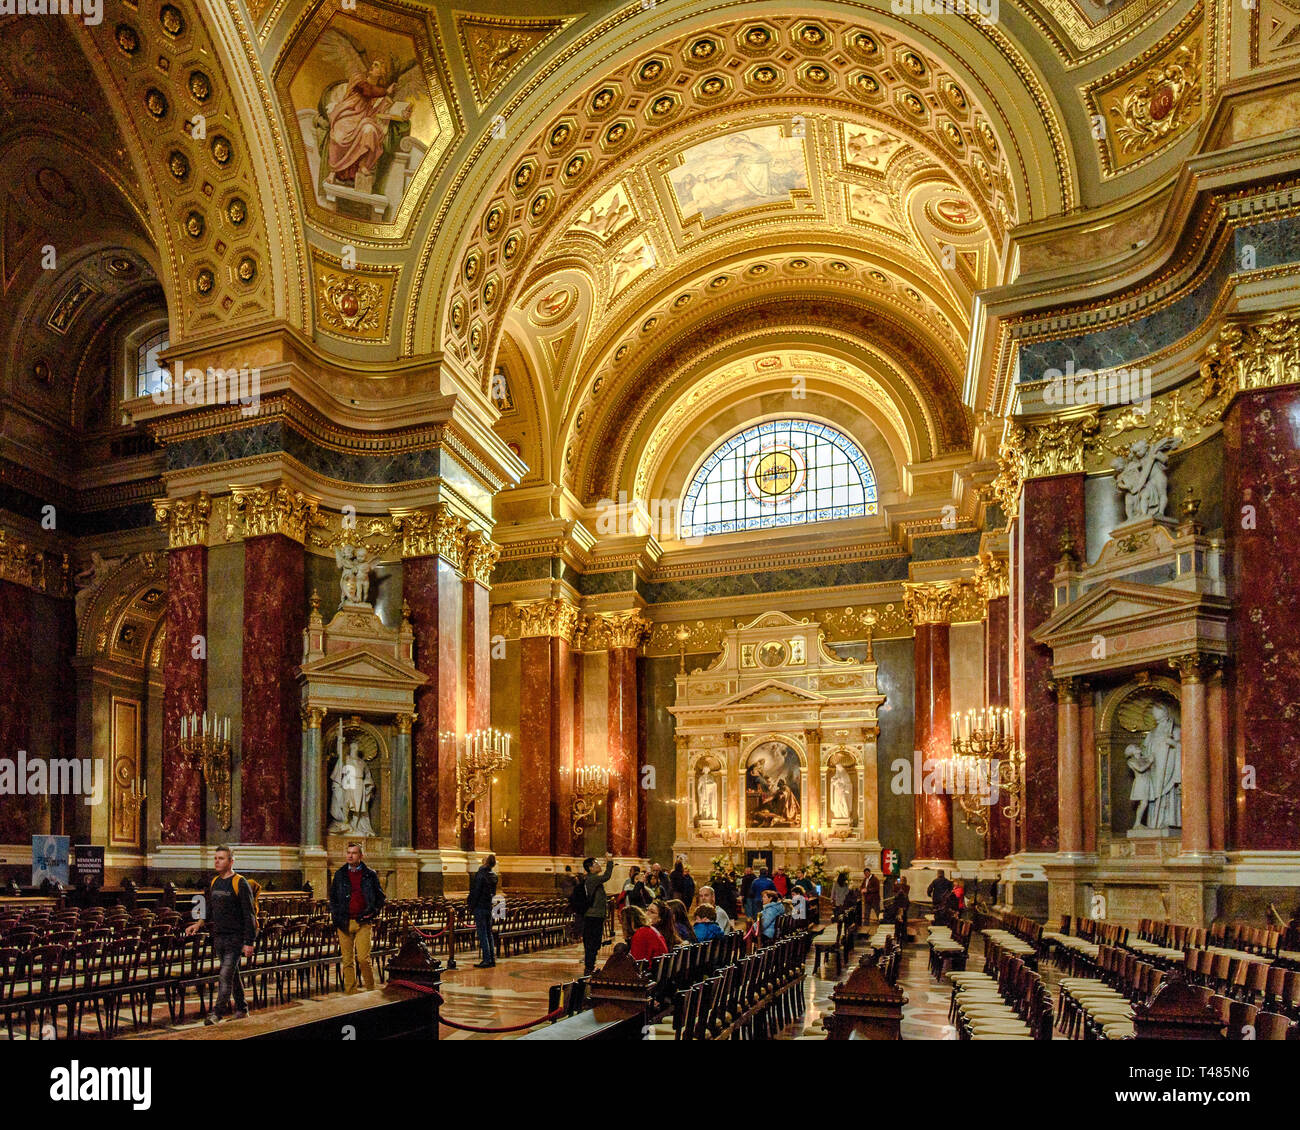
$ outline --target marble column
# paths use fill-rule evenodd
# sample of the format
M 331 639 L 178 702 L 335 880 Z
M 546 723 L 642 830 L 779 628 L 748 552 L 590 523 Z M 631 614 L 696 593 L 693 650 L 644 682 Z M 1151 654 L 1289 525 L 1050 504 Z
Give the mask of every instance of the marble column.
M 1224 673 L 1221 668 L 1212 673 L 1206 688 L 1207 699 L 1209 768 L 1210 780 L 1209 806 L 1211 849 L 1217 852 L 1226 850 L 1228 839 L 1228 798 L 1232 785 L 1229 776 L 1228 737 L 1228 709 Z
M 412 844 L 411 763 L 412 744 L 411 738 L 414 715 L 409 713 L 398 713 L 394 719 L 396 731 L 392 742 L 390 772 L 390 843 L 394 850 L 409 849 Z
M 1084 476 L 1081 472 L 1026 480 L 1023 485 L 1015 535 L 1012 586 L 1018 590 L 1016 635 L 1018 647 L 1012 661 L 1018 667 L 1018 683 L 1024 715 L 1021 726 L 1021 743 L 1025 758 L 1024 851 L 1054 852 L 1058 844 L 1058 711 L 1052 696 L 1052 649 L 1034 642 L 1029 634 L 1054 614 L 1055 600 L 1053 577 L 1065 552 L 1081 555 L 1084 550 Z
M 987 706 L 999 710 L 1010 707 L 1009 666 L 1010 644 L 1008 578 L 1006 562 L 992 557 L 984 557 L 977 578 L 985 596 L 984 649 L 984 700 Z M 986 850 L 988 859 L 1004 859 L 1012 850 L 1012 821 L 1002 813 L 1008 800 L 1001 799 L 990 811 Z
M 489 599 L 491 573 L 501 551 L 480 531 L 475 530 L 466 535 L 464 595 L 464 623 L 466 702 L 466 728 L 471 731 L 491 729 L 490 688 L 491 637 Z M 492 796 L 490 792 L 475 800 L 473 808 L 473 847 L 483 854 L 491 850 L 492 820 Z
M 647 798 L 642 789 L 642 774 L 645 758 L 638 731 L 637 684 L 637 656 L 639 643 L 649 634 L 649 623 L 636 612 L 606 614 L 609 651 L 607 740 L 611 775 L 608 804 L 609 832 L 609 849 L 619 858 L 644 854 Z M 652 781 L 657 790 L 661 783 Z
M 1300 523 L 1296 519 L 1296 501 L 1300 496 L 1300 453 L 1296 422 L 1300 417 L 1300 387 L 1286 383 L 1300 367 L 1300 319 L 1293 315 L 1268 326 L 1244 327 L 1241 341 L 1225 349 L 1220 372 L 1240 388 L 1223 418 L 1225 476 L 1223 510 L 1232 584 L 1233 693 L 1227 702 L 1232 716 L 1230 758 L 1237 809 L 1234 848 L 1267 851 L 1300 850 L 1300 708 L 1300 668 L 1294 658 L 1300 654 Z M 1253 783 L 1243 788 L 1243 774 Z M 1274 381 L 1279 387 L 1258 387 Z
M 1210 817 L 1210 772 L 1209 731 L 1205 680 L 1210 668 L 1206 658 L 1196 654 L 1189 654 L 1170 661 L 1171 666 L 1179 671 L 1181 687 L 1180 704 L 1182 756 L 1181 775 L 1181 853 L 1199 855 L 1209 852 L 1211 844 Z
M 7 691 L 0 698 L 0 760 L 16 763 L 19 751 L 26 751 L 31 757 L 37 753 L 30 747 L 32 670 L 31 590 L 11 580 L 0 580 L 0 668 Z M 32 801 L 37 798 L 0 796 L 0 844 L 29 845 L 34 830 L 32 824 Z
M 411 612 L 416 667 L 429 678 L 415 693 L 417 722 L 414 732 L 411 787 L 414 848 L 418 850 L 472 847 L 467 828 L 463 830 L 457 806 L 456 754 L 466 732 L 465 699 L 462 677 L 464 654 L 464 599 L 465 523 L 443 503 L 427 511 L 393 512 L 394 526 L 402 535 L 403 597 Z
M 301 709 L 302 722 L 301 807 L 300 830 L 302 847 L 310 848 L 324 848 L 323 813 L 322 723 L 325 711 L 317 707 Z
M 1097 834 L 1100 821 L 1098 766 L 1095 737 L 1095 710 L 1092 691 L 1086 684 L 1080 698 L 1079 713 L 1083 838 L 1083 850 L 1088 853 L 1095 853 L 1097 849 Z
M 300 690 L 294 673 L 302 660 L 302 641 L 306 620 L 305 595 L 305 550 L 301 539 L 276 532 L 245 537 L 241 718 L 238 770 L 240 782 L 239 838 L 243 843 L 289 845 L 300 842 L 301 741 L 295 741 L 300 729 Z M 266 522 L 252 528 L 267 529 Z
M 948 791 L 929 791 L 926 785 L 949 780 L 941 771 L 951 759 L 951 716 L 949 622 L 955 602 L 954 584 L 905 584 L 905 606 L 915 625 L 914 654 L 914 749 L 921 754 L 922 780 L 912 782 L 915 790 L 915 853 L 912 865 L 953 865 L 953 799 Z
M 208 496 L 202 493 L 186 498 L 155 501 L 156 517 L 168 530 L 166 630 L 163 658 L 164 672 L 162 753 L 161 842 L 195 844 L 203 840 L 204 820 L 201 772 L 184 761 L 179 750 L 181 719 L 206 710 L 207 665 L 207 535 L 211 506 Z
M 1080 723 L 1080 684 L 1078 679 L 1064 678 L 1056 680 L 1058 724 L 1058 814 L 1059 852 L 1067 854 L 1082 853 L 1084 847 L 1083 822 L 1081 732 Z
M 517 606 L 521 631 L 520 776 L 519 851 L 522 855 L 545 856 L 564 853 L 572 846 L 571 790 L 574 767 L 572 718 L 573 642 L 579 619 L 577 607 L 565 600 L 551 599 Z

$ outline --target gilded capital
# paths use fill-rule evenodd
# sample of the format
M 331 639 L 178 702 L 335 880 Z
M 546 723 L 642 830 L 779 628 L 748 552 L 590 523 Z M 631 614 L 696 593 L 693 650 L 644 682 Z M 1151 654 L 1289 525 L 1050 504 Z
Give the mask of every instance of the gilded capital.
M 429 510 L 390 510 L 393 532 L 401 537 L 401 556 L 407 558 L 438 556 L 450 563 L 459 572 L 464 573 L 466 565 L 466 534 L 464 521 L 454 513 L 446 503 L 439 503 Z
M 232 485 L 233 512 L 242 516 L 244 538 L 279 534 L 305 545 L 309 529 L 319 520 L 319 502 L 297 490 L 285 486 L 269 487 Z
M 958 596 L 957 587 L 961 582 L 947 581 L 935 583 L 904 583 L 904 607 L 913 624 L 917 626 L 928 624 L 951 624 Z
M 208 533 L 208 525 L 212 507 L 210 498 L 206 492 L 199 492 L 195 495 L 184 498 L 171 498 L 155 499 L 153 504 L 157 521 L 168 530 L 169 548 L 180 548 L 206 545 Z
M 492 572 L 501 552 L 500 547 L 495 544 L 481 530 L 470 530 L 465 537 L 465 575 L 467 579 L 489 587 Z
M 546 637 L 561 638 L 572 643 L 580 615 L 577 607 L 565 600 L 554 598 L 514 605 L 518 613 L 522 638 Z
M 585 650 L 598 651 L 619 648 L 636 648 L 650 636 L 651 624 L 636 610 L 630 611 L 598 613 L 589 615 L 583 620 L 582 645 Z
M 1179 672 L 1181 684 L 1201 684 L 1213 673 L 1217 665 L 1215 658 L 1209 655 L 1194 652 L 1169 659 L 1169 666 Z
M 406 735 L 410 735 L 414 722 L 418 719 L 418 714 L 414 713 L 399 713 L 394 716 L 394 720 L 399 734 Z
M 1055 680 L 1058 703 L 1078 703 L 1084 691 L 1084 681 L 1076 677 L 1063 677 Z
M 1081 415 L 1067 418 L 1055 418 L 1032 424 L 1013 423 L 1005 446 L 1009 456 L 1017 462 L 1016 471 L 1019 481 L 1085 471 L 1085 442 L 1100 430 L 1098 413 L 1094 410 Z
M 302 727 L 305 732 L 311 729 L 320 730 L 326 713 L 324 709 L 319 707 L 301 707 Z
M 1009 596 L 1009 573 L 1006 561 L 987 553 L 980 556 L 979 564 L 973 578 L 973 583 L 985 602 Z
M 1221 328 L 1216 341 L 1207 348 L 1200 370 L 1206 384 L 1203 390 L 1207 398 L 1223 392 L 1225 408 L 1237 393 L 1300 383 L 1300 309 L 1292 308 L 1258 320 L 1232 322 Z

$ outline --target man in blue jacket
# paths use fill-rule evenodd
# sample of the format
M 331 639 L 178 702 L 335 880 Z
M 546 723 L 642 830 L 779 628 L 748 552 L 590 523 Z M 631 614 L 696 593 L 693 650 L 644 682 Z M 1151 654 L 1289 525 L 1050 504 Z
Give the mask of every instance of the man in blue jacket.
M 363 985 L 367 991 L 375 988 L 373 968 L 370 959 L 372 924 L 386 900 L 376 872 L 364 863 L 362 849 L 358 843 L 348 843 L 346 851 L 347 863 L 338 869 L 331 882 L 329 897 L 332 919 L 339 936 L 343 967 L 345 993 L 357 992 L 356 965 L 360 965 Z
M 491 919 L 493 899 L 496 893 L 498 878 L 493 872 L 496 862 L 495 855 L 489 854 L 473 876 L 466 906 L 473 912 L 483 960 L 476 964 L 475 968 L 491 968 L 496 964 Z

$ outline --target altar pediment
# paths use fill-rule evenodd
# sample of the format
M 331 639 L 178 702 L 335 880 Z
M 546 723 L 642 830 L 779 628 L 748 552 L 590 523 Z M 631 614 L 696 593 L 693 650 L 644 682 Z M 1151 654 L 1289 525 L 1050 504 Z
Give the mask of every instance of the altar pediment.
M 719 701 L 713 706 L 720 707 L 747 705 L 764 705 L 776 703 L 804 703 L 825 701 L 825 696 L 775 680 L 768 680 L 756 686 Z
M 382 686 L 399 685 L 413 689 L 427 681 L 428 677 L 413 666 L 402 662 L 383 652 L 375 645 L 361 645 L 346 652 L 333 653 L 303 664 L 300 670 L 302 678 L 312 682 L 345 682 L 357 685 Z

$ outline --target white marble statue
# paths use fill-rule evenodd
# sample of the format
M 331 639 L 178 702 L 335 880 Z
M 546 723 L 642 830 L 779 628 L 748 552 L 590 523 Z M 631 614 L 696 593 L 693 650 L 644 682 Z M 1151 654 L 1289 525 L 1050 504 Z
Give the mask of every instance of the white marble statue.
M 830 782 L 830 809 L 832 818 L 838 820 L 847 820 L 851 818 L 852 779 L 845 765 L 841 763 L 836 766 Z
M 698 814 L 701 820 L 710 821 L 717 821 L 718 805 L 718 787 L 715 777 L 705 768 L 700 773 L 697 779 L 697 804 Z
M 1137 804 L 1134 828 L 1163 829 L 1181 827 L 1181 728 L 1167 707 L 1158 703 L 1151 708 L 1157 725 L 1145 736 L 1141 745 L 1131 744 L 1125 750 L 1126 761 L 1135 776 L 1130 796 Z
M 360 604 L 367 604 L 369 600 L 370 575 L 374 567 L 365 546 L 340 545 L 335 547 L 335 555 L 336 563 L 340 570 L 340 606 Z
M 374 780 L 366 761 L 360 753 L 357 741 L 352 740 L 345 754 L 342 750 L 342 734 L 340 729 L 340 751 L 331 774 L 330 823 L 329 832 L 373 837 L 375 833 L 370 817 L 370 808 L 375 792 Z
M 1145 440 L 1136 440 L 1127 450 L 1127 456 L 1117 456 L 1112 462 L 1112 467 L 1117 471 L 1116 486 L 1124 495 L 1126 521 L 1146 517 L 1163 517 L 1168 501 L 1168 480 L 1167 473 L 1168 451 L 1179 445 L 1175 437 L 1166 437 L 1151 445 Z

